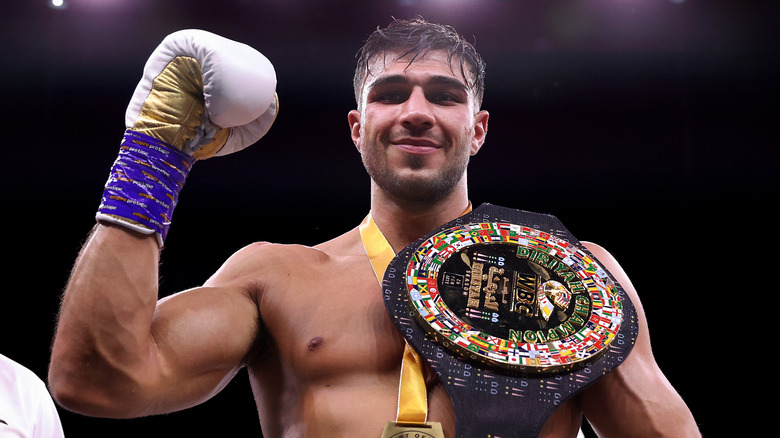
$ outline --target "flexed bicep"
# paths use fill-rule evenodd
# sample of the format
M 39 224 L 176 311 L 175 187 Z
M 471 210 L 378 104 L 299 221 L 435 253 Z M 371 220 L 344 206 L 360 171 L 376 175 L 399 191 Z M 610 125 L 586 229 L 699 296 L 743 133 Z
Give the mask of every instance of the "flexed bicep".
M 169 412 L 198 404 L 218 393 L 245 364 L 256 343 L 260 326 L 258 309 L 251 295 L 241 288 L 199 287 L 160 300 L 153 319 L 151 330 L 157 357 L 155 361 L 159 364 L 156 389 L 160 394 L 151 413 Z

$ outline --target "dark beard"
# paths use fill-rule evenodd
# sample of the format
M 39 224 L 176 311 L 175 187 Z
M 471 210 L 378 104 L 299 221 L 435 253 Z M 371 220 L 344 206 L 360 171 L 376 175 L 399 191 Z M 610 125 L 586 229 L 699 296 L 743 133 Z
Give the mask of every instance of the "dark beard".
M 454 166 L 445 168 L 436 178 L 430 181 L 419 178 L 400 178 L 391 171 L 385 167 L 376 169 L 364 161 L 364 165 L 374 182 L 386 193 L 396 198 L 418 202 L 436 202 L 451 194 L 454 189 L 463 177 L 469 161 L 467 158 L 465 161 Z M 411 169 L 421 169 L 425 163 L 425 158 L 417 155 L 410 155 L 407 163 Z

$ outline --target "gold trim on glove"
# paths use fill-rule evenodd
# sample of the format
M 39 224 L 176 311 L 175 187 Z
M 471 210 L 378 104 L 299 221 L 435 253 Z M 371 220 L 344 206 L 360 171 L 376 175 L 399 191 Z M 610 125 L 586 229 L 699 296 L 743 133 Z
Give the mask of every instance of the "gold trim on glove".
M 165 142 L 197 159 L 203 159 L 211 157 L 224 146 L 230 133 L 230 129 L 223 129 L 209 122 L 205 116 L 204 90 L 201 65 L 194 57 L 176 56 L 154 80 L 149 96 L 145 99 L 139 115 L 131 129 L 158 139 Z M 193 145 L 193 141 L 198 135 L 197 129 L 203 125 L 209 125 L 211 132 L 206 132 L 205 139 L 215 138 Z

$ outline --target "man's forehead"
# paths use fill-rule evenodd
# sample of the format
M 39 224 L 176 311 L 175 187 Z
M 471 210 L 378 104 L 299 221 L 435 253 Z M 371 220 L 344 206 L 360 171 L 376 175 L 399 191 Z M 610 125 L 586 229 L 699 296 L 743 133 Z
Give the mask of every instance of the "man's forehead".
M 369 87 L 379 79 L 392 75 L 410 75 L 427 72 L 437 76 L 449 76 L 464 84 L 468 83 L 459 66 L 460 61 L 457 56 L 451 58 L 444 50 L 434 50 L 423 53 L 406 55 L 391 52 L 377 55 L 369 62 L 364 86 Z

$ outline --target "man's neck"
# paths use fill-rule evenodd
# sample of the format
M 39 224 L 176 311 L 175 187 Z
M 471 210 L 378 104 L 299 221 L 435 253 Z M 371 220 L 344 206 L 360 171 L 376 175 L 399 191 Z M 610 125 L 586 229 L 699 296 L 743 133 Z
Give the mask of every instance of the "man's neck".
M 444 224 L 462 215 L 469 205 L 469 201 L 465 187 L 458 187 L 448 196 L 438 201 L 433 202 L 420 202 L 397 200 L 388 196 L 375 186 L 372 190 L 371 207 L 371 214 L 373 219 L 396 254 L 397 253 L 416 240 Z

